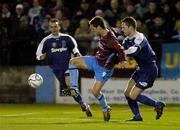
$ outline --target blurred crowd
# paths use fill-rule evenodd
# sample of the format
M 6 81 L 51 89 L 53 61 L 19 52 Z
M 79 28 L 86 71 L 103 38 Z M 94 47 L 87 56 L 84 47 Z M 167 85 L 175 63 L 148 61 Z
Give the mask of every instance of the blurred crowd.
M 115 28 L 116 30 L 120 30 L 121 19 L 127 16 L 133 16 L 137 21 L 138 25 L 137 30 L 145 34 L 151 43 L 158 56 L 161 55 L 160 49 L 162 43 L 173 42 L 180 42 L 180 0 L 12 0 L 1 0 L 0 5 L 0 65 L 34 65 L 38 63 L 35 58 L 35 54 L 37 46 L 42 39 L 50 33 L 48 27 L 48 22 L 50 18 L 54 17 L 58 18 L 61 22 L 61 32 L 69 34 L 75 37 L 77 41 L 80 50 L 83 55 L 89 54 L 93 54 L 97 47 L 97 36 L 89 31 L 88 26 L 88 22 L 92 17 L 97 16 L 101 16 L 105 18 L 108 25 Z M 124 37 L 120 34 L 118 38 L 119 38 L 120 42 Z

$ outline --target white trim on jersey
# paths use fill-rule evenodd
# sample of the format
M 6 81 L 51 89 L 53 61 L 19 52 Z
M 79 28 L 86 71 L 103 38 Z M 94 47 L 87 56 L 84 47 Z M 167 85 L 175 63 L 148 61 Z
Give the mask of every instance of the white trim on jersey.
M 48 39 L 52 37 L 52 34 L 49 35 L 42 40 L 38 46 L 36 53 L 36 58 L 37 60 L 41 60 L 41 56 L 43 55 L 42 51 L 44 44 L 44 42 Z
M 142 42 L 144 38 L 144 35 L 141 33 L 137 32 L 135 36 L 135 41 L 134 39 L 135 45 L 140 45 Z
M 136 52 L 138 48 L 138 47 L 133 46 L 131 47 L 130 47 L 126 50 L 124 51 L 126 55 L 127 54 L 131 54 Z
M 74 43 L 74 47 L 72 51 L 74 53 L 72 54 L 80 53 L 78 49 L 78 46 L 76 41 L 73 37 L 69 35 L 69 36 L 73 42 Z
M 141 50 L 141 43 L 142 43 L 144 39 L 144 35 L 142 33 L 136 32 L 136 34 L 132 37 L 126 37 L 125 41 L 126 40 L 129 38 L 132 39 L 134 36 L 135 38 L 134 42 L 135 44 L 134 45 L 130 47 L 126 50 L 125 49 L 125 54 L 131 54 L 135 53 L 138 49 L 139 47 Z M 124 45 L 124 40 L 123 43 Z

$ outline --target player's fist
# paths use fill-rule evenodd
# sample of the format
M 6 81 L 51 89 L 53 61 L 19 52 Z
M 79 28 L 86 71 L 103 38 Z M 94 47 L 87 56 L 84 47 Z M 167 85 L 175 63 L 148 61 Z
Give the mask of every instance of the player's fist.
M 123 61 L 118 64 L 120 64 L 120 68 L 125 69 L 123 68 L 127 68 L 125 67 L 129 64 L 128 63 L 127 61 Z

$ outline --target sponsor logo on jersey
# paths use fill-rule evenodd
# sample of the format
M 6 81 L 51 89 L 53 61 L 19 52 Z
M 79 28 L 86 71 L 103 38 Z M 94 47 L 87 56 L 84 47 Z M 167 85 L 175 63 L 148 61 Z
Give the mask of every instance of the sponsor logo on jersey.
M 51 48 L 51 52 L 53 53 L 56 52 L 60 52 L 67 51 L 67 48 Z

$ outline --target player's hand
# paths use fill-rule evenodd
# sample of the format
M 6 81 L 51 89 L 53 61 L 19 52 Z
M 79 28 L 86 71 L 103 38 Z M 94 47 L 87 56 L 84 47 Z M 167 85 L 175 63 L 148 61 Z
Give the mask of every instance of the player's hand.
M 124 67 L 125 69 L 128 63 L 127 61 L 123 61 L 118 64 L 120 64 L 120 68 L 124 69 Z
M 77 52 L 77 53 L 74 54 L 74 57 L 78 57 L 83 56 L 81 54 Z
M 46 57 L 46 53 L 44 53 L 44 54 L 40 56 L 40 60 L 44 60 Z

